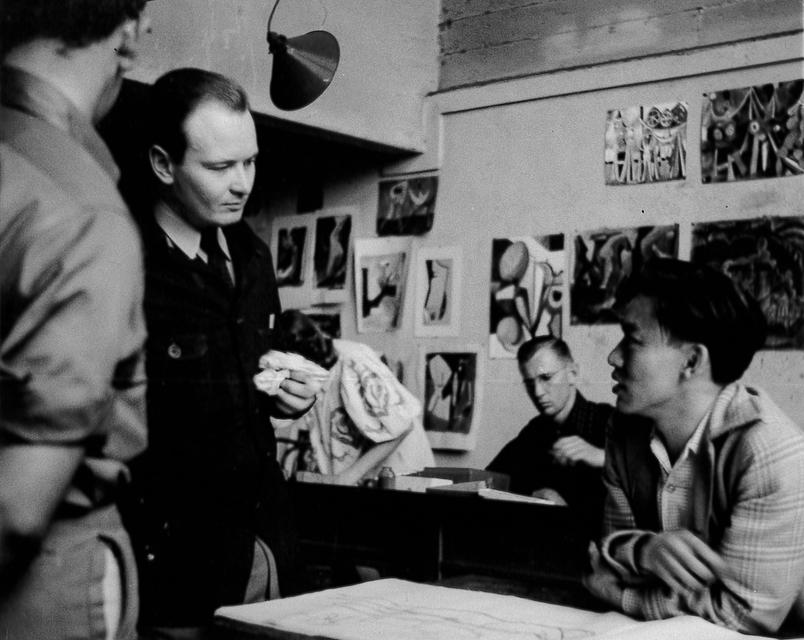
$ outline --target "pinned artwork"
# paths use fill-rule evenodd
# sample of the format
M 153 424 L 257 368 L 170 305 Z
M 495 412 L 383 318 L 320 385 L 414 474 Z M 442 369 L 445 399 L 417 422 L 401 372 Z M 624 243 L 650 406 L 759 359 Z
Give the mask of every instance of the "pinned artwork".
M 482 359 L 478 357 L 478 349 L 471 347 L 466 348 L 442 349 L 422 353 L 421 364 L 421 378 L 424 383 L 423 425 L 431 445 L 434 449 L 469 450 L 474 449 L 479 412 L 478 402 L 482 395 L 480 387 Z
M 704 95 L 701 129 L 701 160 L 702 182 L 708 183 L 804 174 L 804 79 L 708 93 Z
M 289 227 L 280 227 L 277 232 L 276 267 L 276 282 L 278 286 L 300 286 L 304 283 L 307 230 L 307 226 L 293 226 Z
M 571 324 L 616 323 L 612 310 L 618 285 L 634 271 L 638 271 L 645 262 L 655 257 L 678 257 L 678 230 L 677 225 L 649 226 L 621 229 L 606 229 L 581 233 L 575 237 L 573 275 L 570 298 L 571 310 Z
M 647 106 L 636 106 L 608 111 L 606 124 L 604 161 L 605 173 L 605 183 L 611 185 L 633 184 L 686 179 L 686 134 L 688 109 L 685 101 Z
M 392 331 L 398 327 L 402 312 L 410 243 L 409 239 L 356 239 L 354 252 L 355 260 L 355 287 L 357 322 L 357 332 L 362 333 Z
M 515 358 L 518 347 L 526 340 L 537 335 L 553 335 L 561 338 L 563 308 L 566 280 L 566 266 L 563 233 L 545 236 L 493 239 L 492 246 L 489 358 Z
M 710 264 L 730 276 L 741 288 L 754 296 L 762 309 L 768 324 L 768 335 L 764 346 L 769 349 L 804 349 L 804 217 L 772 217 L 744 220 L 700 223 L 692 226 L 692 261 Z
M 328 305 L 325 306 L 300 310 L 318 326 L 320 330 L 332 338 L 341 339 L 341 325 L 340 306 L 336 305 Z
M 377 221 L 377 236 L 400 235 L 421 235 L 432 229 L 438 183 L 438 176 L 428 176 L 384 181 L 379 182 L 379 197 Z
M 344 289 L 348 262 L 348 253 L 351 228 L 351 215 L 339 215 L 337 216 L 326 216 L 317 218 L 315 228 L 315 249 L 314 260 L 315 284 L 316 288 L 335 289 Z
M 460 247 L 428 247 L 419 249 L 416 258 L 416 292 L 414 333 L 420 337 L 447 336 L 458 336 L 460 329 L 460 292 L 462 273 L 462 253 Z

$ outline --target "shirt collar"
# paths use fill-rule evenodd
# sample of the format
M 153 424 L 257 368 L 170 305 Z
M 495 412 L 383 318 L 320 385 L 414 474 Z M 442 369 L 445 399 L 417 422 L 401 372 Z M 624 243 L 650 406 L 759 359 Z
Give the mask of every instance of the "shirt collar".
M 76 107 L 74 103 L 55 86 L 47 81 L 24 70 L 4 65 L 0 74 L 2 102 L 7 107 L 21 111 L 29 115 L 42 120 L 67 133 L 91 154 L 105 172 L 109 174 L 116 183 L 119 178 L 119 171 L 107 146 L 100 137 L 89 119 Z
M 691 457 L 698 454 L 706 427 L 711 415 L 711 409 L 702 418 L 699 422 L 696 428 L 687 441 L 681 453 L 676 460 L 676 464 L 687 457 Z M 650 448 L 657 460 L 668 473 L 673 466 L 670 462 L 670 456 L 655 426 L 651 436 Z
M 154 213 L 157 224 L 163 230 L 171 244 L 179 249 L 190 259 L 200 258 L 206 262 L 208 256 L 200 249 L 201 236 L 200 232 L 181 217 L 166 203 L 160 200 L 156 204 Z M 220 227 L 217 230 L 218 242 L 228 261 L 231 257 L 225 235 Z

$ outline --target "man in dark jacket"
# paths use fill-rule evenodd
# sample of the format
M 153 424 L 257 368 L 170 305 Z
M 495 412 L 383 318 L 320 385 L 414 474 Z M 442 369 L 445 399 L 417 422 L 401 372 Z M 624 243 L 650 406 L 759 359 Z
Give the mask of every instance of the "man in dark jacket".
M 143 221 L 146 273 L 146 296 L 149 450 L 134 466 L 135 502 L 128 514 L 141 574 L 142 612 L 140 630 L 145 638 L 202 638 L 218 606 L 263 600 L 274 596 L 291 590 L 294 536 L 283 476 L 275 459 L 275 443 L 270 417 L 297 417 L 312 405 L 318 384 L 302 372 L 293 372 L 272 398 L 258 391 L 253 382 L 260 356 L 278 344 L 275 324 L 280 308 L 269 251 L 240 218 L 254 181 L 258 142 L 244 89 L 226 77 L 197 69 L 179 69 L 159 78 L 152 90 L 153 113 L 149 157 L 159 196 L 152 213 Z
M 522 344 L 517 355 L 522 376 L 528 395 L 540 413 L 522 429 L 517 437 L 506 445 L 488 466 L 489 470 L 509 474 L 512 492 L 546 498 L 561 504 L 567 504 L 580 514 L 591 535 L 597 533 L 601 522 L 604 491 L 601 474 L 603 466 L 606 428 L 613 410 L 611 406 L 586 400 L 576 388 L 578 368 L 566 343 L 554 336 L 539 336 Z

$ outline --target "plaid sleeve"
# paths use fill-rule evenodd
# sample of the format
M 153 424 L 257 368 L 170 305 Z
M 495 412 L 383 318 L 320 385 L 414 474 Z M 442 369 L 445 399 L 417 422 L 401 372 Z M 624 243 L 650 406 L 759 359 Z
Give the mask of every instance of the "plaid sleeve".
M 735 498 L 730 521 L 716 550 L 734 572 L 732 577 L 698 593 L 671 595 L 665 590 L 656 588 L 626 589 L 623 598 L 623 609 L 632 615 L 653 619 L 693 613 L 719 625 L 754 634 L 773 632 L 780 626 L 804 583 L 804 440 L 795 426 L 763 423 L 747 430 L 739 452 L 732 462 L 740 469 L 731 493 Z

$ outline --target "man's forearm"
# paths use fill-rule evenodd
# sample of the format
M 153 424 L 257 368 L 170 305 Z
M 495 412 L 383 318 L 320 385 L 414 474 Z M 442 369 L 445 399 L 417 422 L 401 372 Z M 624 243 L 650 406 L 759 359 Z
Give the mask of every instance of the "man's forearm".
M 84 450 L 80 447 L 65 447 L 46 445 L 8 445 L 0 448 L 0 588 L 5 589 L 11 586 L 37 553 L 55 512 L 69 486 L 75 471 L 83 458 Z

